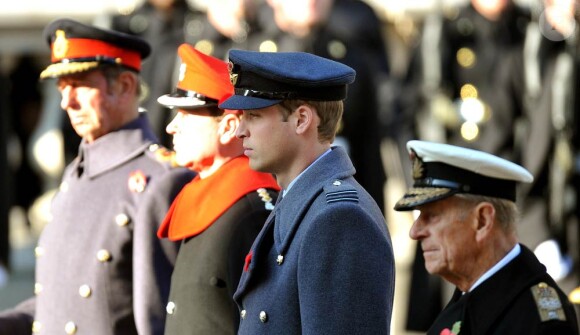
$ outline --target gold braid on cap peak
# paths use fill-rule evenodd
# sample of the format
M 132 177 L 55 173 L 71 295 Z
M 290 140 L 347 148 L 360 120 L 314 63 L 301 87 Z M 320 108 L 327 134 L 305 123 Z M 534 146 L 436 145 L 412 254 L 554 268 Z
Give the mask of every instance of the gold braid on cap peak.
M 100 63 L 96 61 L 91 62 L 82 62 L 60 63 L 50 64 L 45 70 L 41 72 L 40 77 L 42 79 L 57 77 L 65 75 L 77 73 L 87 71 L 98 67 Z
M 405 206 L 410 205 L 444 195 L 452 191 L 451 189 L 445 188 L 438 188 L 427 187 L 423 188 L 410 188 L 404 197 L 397 202 L 397 206 Z

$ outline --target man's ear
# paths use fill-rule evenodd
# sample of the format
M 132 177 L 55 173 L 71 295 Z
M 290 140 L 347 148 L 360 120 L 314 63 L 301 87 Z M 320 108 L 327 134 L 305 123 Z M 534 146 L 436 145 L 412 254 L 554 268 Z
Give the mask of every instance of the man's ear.
M 314 125 L 316 125 L 316 110 L 311 106 L 307 104 L 303 104 L 298 107 L 295 112 L 296 118 L 296 133 L 301 134 L 305 133 Z
M 496 224 L 496 214 L 495 207 L 491 203 L 487 202 L 481 202 L 474 207 L 475 220 L 476 220 L 475 224 L 476 240 L 480 241 L 488 237 L 491 233 Z
M 236 132 L 238 128 L 240 123 L 240 119 L 238 115 L 230 113 L 231 114 L 224 114 L 223 118 L 220 123 L 218 129 L 218 133 L 220 137 L 220 141 L 222 144 L 226 144 L 230 142 L 234 139 L 236 139 Z

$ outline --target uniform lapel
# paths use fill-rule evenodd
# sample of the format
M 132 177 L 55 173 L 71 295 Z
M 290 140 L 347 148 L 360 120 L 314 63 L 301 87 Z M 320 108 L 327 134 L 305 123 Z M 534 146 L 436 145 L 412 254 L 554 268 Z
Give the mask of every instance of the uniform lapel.
M 244 268 L 236 291 L 233 296 L 235 300 L 242 296 L 250 281 L 256 265 L 261 258 L 262 257 L 267 257 L 269 246 L 263 243 L 267 234 L 272 234 L 273 226 L 275 225 L 276 217 L 280 209 L 281 196 L 279 196 L 274 209 L 268 217 L 264 226 L 256 238 L 251 248 L 249 253 L 246 257 Z

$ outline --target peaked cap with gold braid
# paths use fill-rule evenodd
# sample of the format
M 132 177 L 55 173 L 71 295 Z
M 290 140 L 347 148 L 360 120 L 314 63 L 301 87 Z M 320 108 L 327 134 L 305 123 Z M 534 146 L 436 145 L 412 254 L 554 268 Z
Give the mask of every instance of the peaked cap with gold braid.
M 91 26 L 69 19 L 59 19 L 52 22 L 45 27 L 43 35 L 51 49 L 51 63 L 40 75 L 40 79 L 51 78 L 92 70 L 103 64 L 118 64 L 139 72 L 141 68 L 141 61 L 149 55 L 151 51 L 150 45 L 143 39 L 116 31 L 106 30 Z

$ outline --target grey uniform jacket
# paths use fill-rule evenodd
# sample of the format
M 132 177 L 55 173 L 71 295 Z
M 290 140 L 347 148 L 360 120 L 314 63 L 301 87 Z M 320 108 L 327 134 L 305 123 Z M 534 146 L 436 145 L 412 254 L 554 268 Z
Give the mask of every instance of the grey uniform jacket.
M 36 273 L 35 296 L 13 310 L 0 314 L 0 334 L 30 334 L 32 327 L 38 334 L 163 334 L 165 311 L 173 265 L 177 252 L 177 246 L 171 242 L 157 240 L 156 232 L 176 194 L 194 176 L 189 170 L 172 168 L 158 156 L 158 146 L 146 118 L 142 116 L 119 130 L 106 135 L 89 144 L 81 143 L 79 156 L 66 168 L 59 191 L 54 197 L 51 208 L 52 219 L 42 233 L 36 248 Z
M 355 171 L 345 151 L 338 146 L 308 168 L 278 203 L 254 243 L 249 254 L 234 298 L 240 309 L 241 320 L 238 335 L 253 334 L 389 334 L 394 288 L 394 261 L 391 241 L 383 215 L 372 198 L 353 178 Z

